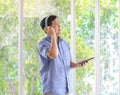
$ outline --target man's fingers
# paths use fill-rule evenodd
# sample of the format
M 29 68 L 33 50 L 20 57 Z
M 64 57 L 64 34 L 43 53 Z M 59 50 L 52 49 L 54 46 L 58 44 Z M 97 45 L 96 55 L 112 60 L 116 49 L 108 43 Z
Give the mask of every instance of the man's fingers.
M 87 62 L 83 62 L 82 65 L 82 66 L 87 64 Z
M 46 27 L 43 29 L 48 33 L 50 29 L 50 26 L 49 25 L 46 29 Z
M 81 67 L 82 66 L 83 66 L 87 64 L 89 62 L 87 61 L 83 61 L 79 63 Z
M 86 62 L 84 62 L 83 65 L 86 65 Z

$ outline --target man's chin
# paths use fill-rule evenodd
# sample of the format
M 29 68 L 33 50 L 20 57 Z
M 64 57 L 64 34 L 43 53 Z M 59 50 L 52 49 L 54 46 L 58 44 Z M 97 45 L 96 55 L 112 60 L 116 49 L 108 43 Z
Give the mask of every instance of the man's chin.
M 61 33 L 61 31 L 57 32 L 57 35 L 60 35 Z

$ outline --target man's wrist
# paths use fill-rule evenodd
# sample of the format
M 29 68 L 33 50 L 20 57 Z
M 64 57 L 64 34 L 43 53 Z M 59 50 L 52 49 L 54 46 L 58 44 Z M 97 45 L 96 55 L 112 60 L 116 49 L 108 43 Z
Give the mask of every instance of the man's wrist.
M 76 67 L 80 67 L 80 64 L 78 63 L 77 62 Z
M 51 35 L 51 38 L 55 40 L 57 39 L 56 34 L 52 34 L 54 35 Z

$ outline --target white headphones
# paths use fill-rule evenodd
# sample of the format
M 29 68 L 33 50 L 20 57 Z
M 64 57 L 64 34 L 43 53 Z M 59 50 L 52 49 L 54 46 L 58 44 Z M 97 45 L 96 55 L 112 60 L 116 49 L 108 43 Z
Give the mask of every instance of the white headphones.
M 48 26 L 48 22 L 47 24 L 49 16 L 48 15 L 45 19 L 45 28 L 49 27 Z

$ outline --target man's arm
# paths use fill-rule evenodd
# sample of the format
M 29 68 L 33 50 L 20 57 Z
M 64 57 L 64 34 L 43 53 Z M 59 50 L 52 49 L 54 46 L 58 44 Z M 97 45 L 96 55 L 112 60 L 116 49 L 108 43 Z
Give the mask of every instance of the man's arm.
M 50 49 L 48 53 L 48 57 L 52 59 L 56 59 L 58 56 L 58 49 L 57 42 L 57 38 L 54 28 L 50 27 L 49 27 L 46 29 L 45 30 L 47 33 L 51 38 L 51 45 Z
M 57 41 L 57 37 L 54 35 L 52 35 L 51 38 L 51 47 L 48 53 L 48 57 L 52 59 L 56 59 L 58 56 L 58 50 Z

